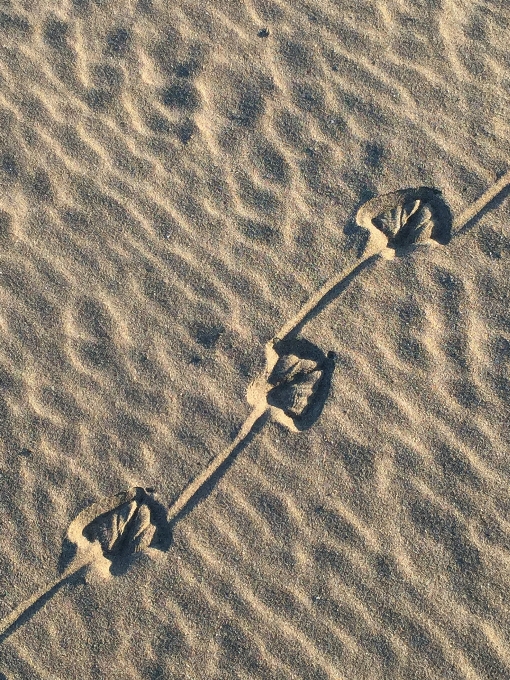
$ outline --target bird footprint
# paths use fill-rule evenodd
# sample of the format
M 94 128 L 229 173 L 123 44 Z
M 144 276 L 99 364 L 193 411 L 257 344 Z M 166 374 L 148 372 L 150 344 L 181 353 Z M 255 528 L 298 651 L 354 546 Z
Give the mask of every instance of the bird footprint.
M 294 419 L 303 417 L 312 403 L 314 395 L 318 389 L 324 373 L 323 369 L 320 363 L 314 360 L 301 358 L 294 354 L 290 354 L 280 357 L 268 379 L 268 383 L 273 386 L 267 394 L 267 403 L 280 409 L 288 416 Z
M 448 243 L 451 234 L 452 218 L 451 213 L 439 191 L 428 187 L 421 187 L 410 189 L 405 189 L 375 197 L 361 206 L 356 216 L 356 222 L 372 231 L 374 227 L 384 234 L 388 240 L 388 246 L 392 248 L 426 242 L 433 240 L 442 244 Z
M 119 505 L 104 512 L 100 511 L 104 505 L 96 504 L 86 509 L 86 520 L 90 517 L 91 512 L 98 511 L 98 516 L 82 528 L 82 535 L 90 542 L 98 541 L 106 558 L 123 557 L 144 550 L 150 546 L 157 527 L 151 522 L 151 511 L 147 503 L 148 496 L 145 490 L 140 487 L 135 487 L 125 492 L 121 493 L 107 500 L 111 502 L 119 501 Z M 81 514 L 74 520 L 79 526 Z

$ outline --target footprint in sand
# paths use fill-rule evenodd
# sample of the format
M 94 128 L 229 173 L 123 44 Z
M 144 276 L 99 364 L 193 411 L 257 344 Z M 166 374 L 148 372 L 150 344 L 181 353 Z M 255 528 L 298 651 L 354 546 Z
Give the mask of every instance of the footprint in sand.
M 304 359 L 294 354 L 288 354 L 279 359 L 268 380 L 269 384 L 275 386 L 267 393 L 267 400 L 270 405 L 278 407 L 294 420 L 302 418 L 310 408 L 314 396 L 317 392 L 323 377 L 324 372 L 320 363 L 310 359 Z
M 92 544 L 97 541 L 105 557 L 112 561 L 117 558 L 123 558 L 146 549 L 150 546 L 156 532 L 156 528 L 148 502 L 150 497 L 146 491 L 138 486 L 126 492 L 118 494 L 91 506 L 78 515 L 71 525 L 69 531 L 70 537 L 74 538 L 78 547 L 87 550 L 88 546 L 83 539 Z
M 268 409 L 273 417 L 292 431 L 302 431 L 312 426 L 321 413 L 329 392 L 334 365 L 334 356 L 331 352 L 327 357 L 317 346 L 304 339 L 296 339 L 285 341 L 273 341 L 266 349 L 268 370 L 249 387 L 248 400 L 255 408 Z
M 166 527 L 166 513 L 154 499 L 150 491 L 139 487 L 133 487 L 125 491 L 104 499 L 87 507 L 74 519 L 69 528 L 66 539 L 67 546 L 72 546 L 74 554 L 69 565 L 58 578 L 25 601 L 0 622 L 0 642 L 20 626 L 57 592 L 60 587 L 77 575 L 84 573 L 92 566 L 105 575 L 114 567 L 128 566 L 129 557 L 150 547 L 167 549 L 169 533 Z
M 439 191 L 428 187 L 421 187 L 401 190 L 375 197 L 361 206 L 356 216 L 357 224 L 372 231 L 375 226 L 388 240 L 388 247 L 395 248 L 434 241 L 443 245 L 447 244 L 451 238 L 452 216 L 450 210 L 444 201 Z

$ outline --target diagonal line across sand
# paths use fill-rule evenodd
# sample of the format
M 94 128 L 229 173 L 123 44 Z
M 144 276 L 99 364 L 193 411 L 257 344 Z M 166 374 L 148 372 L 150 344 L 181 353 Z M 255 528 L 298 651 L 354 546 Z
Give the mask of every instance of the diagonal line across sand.
M 454 235 L 459 234 L 465 231 L 469 228 L 470 223 L 480 216 L 494 199 L 496 199 L 499 195 L 510 187 L 510 169 L 475 201 L 466 208 L 453 222 Z

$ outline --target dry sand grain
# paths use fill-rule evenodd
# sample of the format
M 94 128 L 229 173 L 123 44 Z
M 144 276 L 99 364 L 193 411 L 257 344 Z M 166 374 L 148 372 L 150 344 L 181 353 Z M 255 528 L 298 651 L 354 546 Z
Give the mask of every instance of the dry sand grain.
M 449 0 L 228 1 L 1 0 L 0 22 L 0 620 L 64 568 L 68 527 L 82 509 L 131 486 L 155 487 L 165 508 L 234 440 L 252 409 L 246 398 L 249 385 L 264 371 L 266 345 L 325 283 L 357 262 L 368 243 L 354 221 L 358 208 L 371 197 L 407 187 L 439 188 L 458 222 L 472 217 L 464 211 L 509 170 L 510 12 L 505 2 Z M 271 417 L 258 430 L 202 503 L 175 525 L 169 549 L 145 551 L 106 578 L 99 568 L 63 587 L 0 644 L 0 678 L 11 680 L 252 680 L 504 679 L 510 676 L 509 616 L 510 572 L 509 413 L 510 365 L 508 192 L 502 192 L 446 246 L 424 246 L 392 259 L 379 258 L 298 330 L 304 341 L 337 356 L 320 418 L 297 433 Z

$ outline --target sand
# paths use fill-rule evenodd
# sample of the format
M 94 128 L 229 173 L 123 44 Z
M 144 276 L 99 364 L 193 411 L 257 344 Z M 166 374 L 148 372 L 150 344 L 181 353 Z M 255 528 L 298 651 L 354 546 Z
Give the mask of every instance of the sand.
M 510 164 L 510 59 L 508 51 L 510 11 L 505 2 L 446 0 L 194 1 L 0 1 L 0 620 L 48 584 L 60 584 L 0 636 L 1 680 L 231 680 L 498 679 L 510 677 L 509 613 L 510 577 L 509 407 L 510 379 L 509 191 L 502 186 Z M 355 223 L 358 209 L 373 197 L 418 187 L 438 189 L 454 217 L 453 238 L 444 246 L 426 242 L 372 259 L 305 319 L 283 354 L 311 350 L 302 384 L 315 409 L 306 422 L 283 413 L 292 359 L 278 377 L 265 364 L 272 340 L 322 288 L 356 267 L 378 235 Z M 201 493 L 176 517 L 164 515 L 192 480 L 206 483 Z M 211 480 L 207 467 L 247 435 Z M 114 523 L 86 529 L 94 517 L 113 507 Z M 114 494 L 130 505 L 117 512 Z

